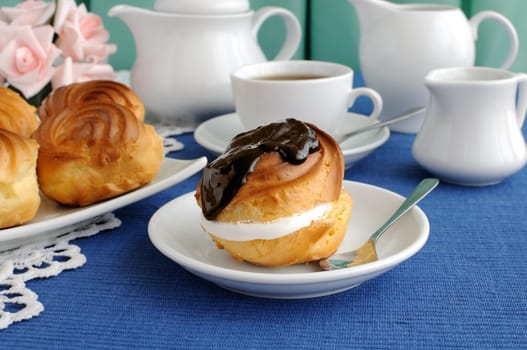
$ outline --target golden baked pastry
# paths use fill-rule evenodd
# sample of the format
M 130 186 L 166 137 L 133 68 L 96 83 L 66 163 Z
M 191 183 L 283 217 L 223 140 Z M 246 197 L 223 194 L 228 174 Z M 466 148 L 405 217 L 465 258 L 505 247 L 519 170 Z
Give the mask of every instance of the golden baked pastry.
M 65 109 L 57 116 L 44 120 L 33 136 L 40 145 L 37 172 L 41 190 L 49 197 L 60 203 L 71 206 L 83 206 L 122 194 L 147 184 L 157 175 L 164 157 L 162 139 L 151 125 L 147 125 L 135 117 L 129 109 L 113 103 L 98 102 Z
M 35 141 L 3 129 L 0 129 L 0 228 L 4 228 L 19 225 L 27 222 L 34 218 L 37 212 L 41 202 L 36 173 L 36 166 L 38 150 L 38 145 Z
M 0 87 L 0 129 L 5 129 L 25 137 L 30 137 L 33 132 L 37 129 L 39 122 L 36 116 L 36 108 L 25 101 L 17 92 L 5 87 Z
M 49 94 L 38 109 L 38 115 L 41 121 L 47 120 L 50 116 L 57 115 L 63 110 L 71 106 L 79 106 L 83 104 L 95 102 L 106 102 L 118 104 L 131 110 L 139 120 L 144 121 L 144 105 L 134 91 L 123 84 L 115 81 L 107 80 L 93 80 L 85 82 L 72 84 L 58 88 Z
M 202 209 L 204 219 L 202 225 L 219 247 L 229 252 L 234 258 L 265 266 L 278 266 L 308 262 L 327 257 L 335 252 L 344 237 L 351 212 L 352 199 L 342 187 L 344 162 L 340 148 L 333 138 L 318 128 L 292 119 L 283 122 L 270 124 L 239 135 L 233 139 L 226 152 L 207 166 L 196 192 L 197 203 Z M 280 224 L 282 219 L 297 220 L 298 215 L 324 207 L 324 212 L 300 228 L 271 239 L 263 238 L 254 238 L 251 224 Z M 218 224 L 233 224 L 232 229 L 237 231 L 240 226 L 247 232 L 247 238 L 243 232 L 235 239 L 227 238 L 216 229 Z
M 260 239 L 248 241 L 241 241 L 227 240 L 211 235 L 217 246 L 226 250 L 237 260 L 244 260 L 260 266 L 282 266 L 319 260 L 330 256 L 336 251 L 345 236 L 352 209 L 352 199 L 346 191 L 342 190 L 338 199 L 332 203 L 332 208 L 326 215 L 323 220 L 315 221 L 310 225 L 291 234 L 270 240 Z

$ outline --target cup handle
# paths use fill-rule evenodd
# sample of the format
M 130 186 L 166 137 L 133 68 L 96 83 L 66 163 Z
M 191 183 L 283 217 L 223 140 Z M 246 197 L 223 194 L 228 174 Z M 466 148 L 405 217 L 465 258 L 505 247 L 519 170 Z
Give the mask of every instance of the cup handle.
M 362 96 L 366 96 L 370 98 L 373 104 L 373 110 L 369 116 L 372 122 L 376 120 L 379 116 L 382 111 L 383 106 L 383 102 L 382 98 L 378 92 L 370 88 L 364 87 L 357 88 L 352 88 L 349 98 L 348 106 L 351 107 L 355 101 L 357 97 Z
M 288 10 L 283 8 L 271 6 L 263 7 L 256 11 L 253 17 L 252 26 L 252 32 L 254 37 L 256 38 L 261 27 L 267 19 L 273 16 L 280 16 L 284 21 L 286 26 L 287 36 L 278 54 L 271 60 L 288 60 L 292 58 L 299 46 L 302 35 L 302 28 L 296 16 Z
M 521 128 L 525 120 L 526 115 L 527 111 L 527 74 L 520 73 L 518 76 L 518 95 L 516 111 L 519 127 Z
M 514 26 L 508 18 L 497 12 L 493 11 L 481 11 L 472 17 L 469 22 L 472 29 L 473 36 L 477 41 L 478 32 L 478 28 L 480 24 L 483 20 L 490 19 L 494 20 L 501 24 L 506 30 L 509 36 L 509 43 L 510 45 L 508 57 L 500 67 L 503 69 L 508 69 L 514 62 L 518 53 L 519 45 L 519 41 L 517 32 Z

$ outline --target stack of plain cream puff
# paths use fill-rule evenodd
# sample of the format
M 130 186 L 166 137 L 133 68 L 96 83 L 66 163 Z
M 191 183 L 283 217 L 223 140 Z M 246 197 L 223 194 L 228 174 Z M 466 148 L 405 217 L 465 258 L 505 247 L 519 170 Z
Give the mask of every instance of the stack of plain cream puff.
M 352 199 L 343 187 L 344 160 L 339 146 L 331 136 L 314 126 L 294 119 L 289 119 L 283 122 L 272 123 L 238 135 L 232 140 L 225 153 L 206 166 L 196 193 L 196 200 L 202 211 L 202 226 L 219 248 L 224 249 L 236 259 L 263 266 L 281 266 L 313 261 L 328 257 L 334 253 L 344 238 L 352 209 Z
M 162 139 L 152 126 L 144 123 L 144 107 L 137 95 L 125 85 L 112 81 L 99 80 L 73 84 L 54 90 L 37 109 L 30 105 L 18 94 L 7 88 L 0 88 L 0 229 L 26 223 L 35 217 L 40 204 L 40 192 L 59 203 L 70 206 L 84 206 L 123 194 L 151 182 L 158 173 L 164 156 Z

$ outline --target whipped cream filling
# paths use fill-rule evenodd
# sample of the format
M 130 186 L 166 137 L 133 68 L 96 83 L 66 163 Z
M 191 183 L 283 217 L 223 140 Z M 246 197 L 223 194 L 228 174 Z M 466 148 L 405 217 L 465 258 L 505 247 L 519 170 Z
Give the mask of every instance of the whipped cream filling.
M 325 217 L 332 207 L 332 203 L 325 203 L 305 212 L 292 215 L 293 216 L 285 217 L 272 221 L 263 223 L 257 222 L 240 222 L 232 223 L 215 221 L 206 219 L 202 213 L 201 217 L 201 225 L 206 232 L 210 233 L 219 238 L 232 241 L 248 241 L 258 239 L 270 240 L 282 237 L 308 226 L 313 222 Z

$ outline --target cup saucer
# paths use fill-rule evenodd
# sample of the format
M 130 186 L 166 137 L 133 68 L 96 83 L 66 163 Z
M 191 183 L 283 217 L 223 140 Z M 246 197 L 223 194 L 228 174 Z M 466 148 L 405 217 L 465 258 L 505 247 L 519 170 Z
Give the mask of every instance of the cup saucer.
M 219 154 L 223 153 L 229 141 L 236 135 L 244 131 L 244 129 L 237 114 L 231 113 L 209 119 L 198 126 L 194 133 L 194 137 L 197 143 L 214 153 Z M 346 140 L 340 144 L 345 160 L 345 167 L 349 168 L 357 162 L 385 143 L 390 135 L 389 127 L 383 127 L 378 129 L 366 132 Z M 344 117 L 337 128 L 343 133 L 363 127 L 370 123 L 369 118 L 359 114 L 349 112 L 346 119 Z

